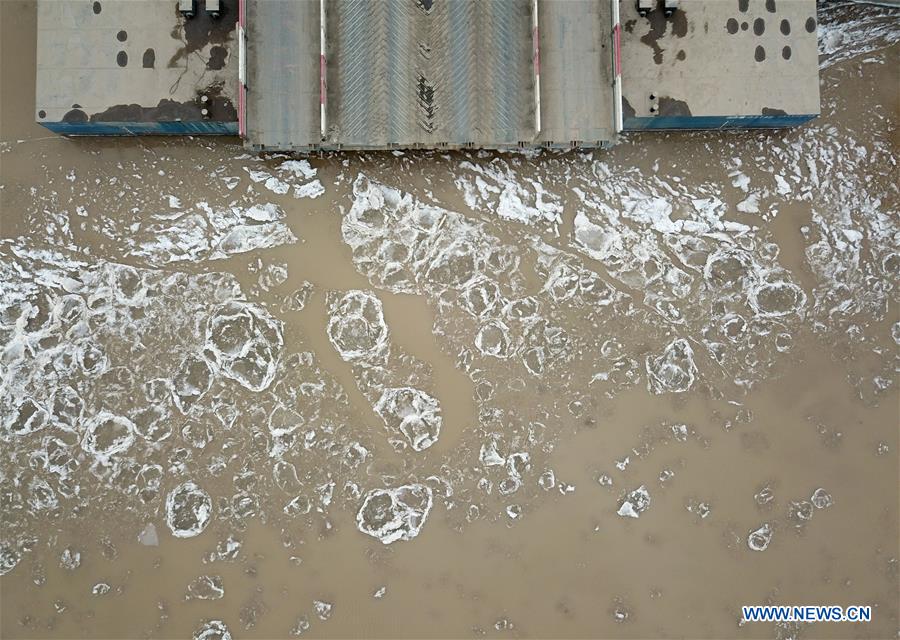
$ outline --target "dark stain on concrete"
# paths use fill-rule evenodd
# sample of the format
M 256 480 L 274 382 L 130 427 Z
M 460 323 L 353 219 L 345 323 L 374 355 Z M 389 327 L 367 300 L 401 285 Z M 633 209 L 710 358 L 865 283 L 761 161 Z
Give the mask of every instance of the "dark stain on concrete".
M 124 42 L 127 40 L 128 34 L 127 36 L 127 31 L 123 30 L 120 30 L 117 34 L 117 40 L 120 42 Z
M 636 113 L 634 109 L 630 103 L 627 99 L 623 97 L 622 100 L 622 111 L 623 119 L 626 120 L 635 117 Z
M 692 115 L 691 111 L 688 105 L 685 101 L 678 100 L 668 97 L 662 95 L 659 99 L 659 116 L 670 116 L 691 117 Z
M 89 122 L 158 122 L 184 120 L 182 121 L 199 121 L 203 120 L 198 101 L 179 102 L 163 98 L 155 107 L 146 107 L 136 104 L 115 105 L 102 112 L 90 115 Z M 215 121 L 232 122 L 237 121 L 237 112 L 231 100 L 221 95 L 223 84 L 216 83 L 198 92 L 209 97 L 209 101 L 206 105 L 210 113 L 209 118 Z M 88 122 L 87 115 L 82 111 L 78 111 L 80 120 L 63 120 L 74 122 Z
M 625 22 L 624 27 L 625 31 L 629 33 L 632 33 L 635 25 L 637 21 L 636 19 L 632 19 Z
M 792 50 L 790 46 L 785 46 L 782 50 L 782 56 L 784 60 L 789 60 L 792 56 Z
M 680 50 L 676 56 L 677 61 L 684 61 L 686 58 L 686 53 L 684 50 Z
M 151 69 L 155 67 L 155 51 L 153 48 L 149 48 L 143 53 L 142 64 L 143 68 Z
M 758 62 L 763 62 L 766 58 L 766 52 L 764 47 L 760 45 L 756 47 L 754 55 L 754 59 Z
M 77 124 L 83 123 L 87 123 L 89 119 L 86 113 L 80 109 L 72 109 L 63 116 L 63 122 Z
M 776 1 L 774 0 L 766 0 L 765 2 L 765 6 L 766 10 L 770 13 L 775 13 L 776 11 Z
M 767 116 L 786 116 L 787 112 L 783 110 L 774 108 L 764 107 L 762 110 L 762 115 Z
M 780 25 L 780 30 L 782 34 L 786 36 L 791 34 L 791 26 L 789 20 L 783 19 Z
M 753 28 L 754 34 L 757 36 L 761 36 L 765 31 L 765 20 L 761 18 L 754 19 Z
M 119 67 L 123 67 L 127 66 L 128 62 L 128 54 L 124 51 L 119 51 L 117 54 L 116 61 Z
M 805 24 L 805 28 L 808 33 L 813 33 L 816 29 L 816 21 L 814 17 L 809 17 Z
M 212 47 L 210 51 L 210 57 L 207 63 L 207 68 L 211 70 L 221 70 L 225 65 L 226 59 L 229 51 L 224 47 L 218 45 Z
M 93 4 L 92 9 L 94 14 L 96 15 L 101 13 L 102 7 L 101 3 L 98 1 L 94 1 Z
M 224 45 L 233 35 L 235 31 L 238 12 L 238 0 L 222 0 L 220 13 L 218 18 L 214 18 L 206 11 L 198 11 L 193 18 L 185 19 L 177 10 L 177 5 L 173 2 L 173 8 L 177 14 L 178 26 L 172 32 L 172 37 L 179 40 L 183 40 L 185 44 L 175 53 L 168 63 L 168 67 L 175 67 L 180 59 L 184 58 L 210 44 Z
M 748 11 L 749 5 L 749 0 L 738 0 L 738 7 L 740 12 L 745 13 Z
M 682 38 L 687 34 L 687 19 L 684 9 L 676 11 L 667 18 L 662 10 L 658 8 L 648 14 L 647 18 L 650 23 L 650 31 L 640 38 L 641 42 L 652 48 L 654 52 L 653 57 L 655 64 L 662 64 L 663 60 L 663 49 L 659 46 L 658 41 L 666 32 L 669 25 L 671 25 L 671 32 L 675 37 Z
M 733 35 L 737 33 L 739 29 L 738 21 L 734 18 L 729 18 L 726 24 L 726 29 L 728 33 Z

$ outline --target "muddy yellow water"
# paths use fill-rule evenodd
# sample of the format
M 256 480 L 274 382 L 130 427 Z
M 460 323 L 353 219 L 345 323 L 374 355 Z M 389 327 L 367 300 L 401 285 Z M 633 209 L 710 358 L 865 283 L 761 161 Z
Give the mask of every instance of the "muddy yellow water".
M 900 13 L 839 3 L 820 7 L 822 117 L 799 129 L 775 132 L 629 135 L 612 150 L 558 154 L 336 154 L 305 158 L 248 156 L 235 139 L 63 139 L 33 124 L 35 5 L 31 2 L 1 2 L 0 197 L 0 635 L 5 638 L 506 638 L 892 638 L 898 634 L 898 378 L 898 138 Z M 742 623 L 741 605 L 871 605 L 869 623 Z

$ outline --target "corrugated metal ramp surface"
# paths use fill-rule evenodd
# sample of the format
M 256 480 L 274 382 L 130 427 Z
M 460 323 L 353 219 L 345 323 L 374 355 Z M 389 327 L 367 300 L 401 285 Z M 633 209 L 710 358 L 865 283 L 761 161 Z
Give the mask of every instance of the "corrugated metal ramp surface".
M 532 0 L 326 0 L 323 21 L 318 0 L 247 0 L 247 144 L 256 149 L 304 150 L 317 148 L 472 147 L 499 148 L 542 145 L 599 144 L 614 137 L 610 0 L 538 0 L 536 14 Z M 544 69 L 539 97 L 536 93 L 535 44 L 539 42 Z M 320 92 L 325 96 L 324 118 L 320 112 Z M 539 14 L 540 38 L 534 38 Z M 538 97 L 543 106 L 537 123 Z
M 328 62 L 328 134 L 326 144 L 358 147 L 472 145 L 478 146 L 513 145 L 534 140 L 534 86 L 532 69 L 530 1 L 526 0 L 332 0 L 327 4 Z

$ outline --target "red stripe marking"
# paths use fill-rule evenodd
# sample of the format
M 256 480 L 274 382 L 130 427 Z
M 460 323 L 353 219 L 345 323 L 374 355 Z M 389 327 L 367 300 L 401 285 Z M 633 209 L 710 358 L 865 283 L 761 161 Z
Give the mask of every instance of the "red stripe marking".
M 621 75 L 621 28 L 620 24 L 616 24 L 614 30 L 615 63 L 616 64 L 615 73 L 616 76 Z
M 238 96 L 239 104 L 238 108 L 239 130 L 239 134 L 242 138 L 245 136 L 244 109 L 245 98 L 244 93 L 244 89 L 243 85 L 239 84 L 239 91 Z
M 326 59 L 324 55 L 320 55 L 320 104 L 324 105 L 326 101 Z

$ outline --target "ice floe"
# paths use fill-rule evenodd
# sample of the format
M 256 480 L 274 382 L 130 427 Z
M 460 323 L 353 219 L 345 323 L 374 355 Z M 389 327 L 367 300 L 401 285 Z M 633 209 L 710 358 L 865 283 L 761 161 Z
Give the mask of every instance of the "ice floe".
M 166 501 L 166 522 L 175 537 L 184 538 L 197 536 L 204 531 L 212 516 L 212 501 L 210 495 L 193 482 L 184 482 L 172 490 L 168 495 Z
M 418 535 L 432 507 L 432 490 L 425 484 L 409 484 L 390 489 L 373 489 L 367 493 L 364 501 L 357 514 L 357 523 L 360 531 L 378 539 L 384 544 L 389 544 L 399 540 L 409 541 Z

